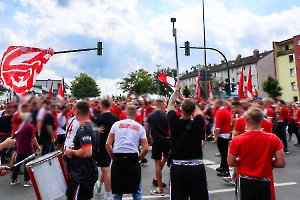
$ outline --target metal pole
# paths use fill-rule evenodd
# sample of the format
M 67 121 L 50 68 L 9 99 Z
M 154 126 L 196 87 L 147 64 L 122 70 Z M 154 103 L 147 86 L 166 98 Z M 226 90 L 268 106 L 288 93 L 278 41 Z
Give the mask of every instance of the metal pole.
M 97 50 L 97 48 L 88 48 L 86 49 L 78 49 L 72 50 L 58 51 L 54 52 L 54 54 L 68 53 L 77 52 L 88 51 Z
M 204 63 L 205 67 L 204 65 L 205 69 L 204 68 L 205 76 L 205 94 L 206 98 L 208 98 L 208 94 L 207 79 L 207 64 L 206 53 L 206 49 L 204 49 Z M 206 40 L 205 25 L 205 19 L 204 4 L 204 0 L 202 0 L 203 8 L 203 32 L 204 48 L 206 48 Z
M 225 61 L 227 69 L 228 77 L 228 83 L 230 86 L 230 78 L 229 67 L 227 59 L 223 53 L 217 49 L 208 47 L 204 48 L 205 47 L 189 47 L 192 49 L 207 49 L 215 51 L 222 55 Z M 231 96 L 231 92 L 229 89 L 229 96 Z M 182 48 L 184 49 L 186 47 L 182 46 L 184 47 L 179 47 Z
M 177 37 L 176 30 L 174 24 L 176 22 L 176 19 L 177 18 L 171 18 L 171 19 L 172 24 L 173 22 L 173 34 L 175 41 L 175 47 L 176 61 L 177 75 L 177 81 L 179 81 L 179 70 L 178 61 L 178 57 L 177 42 Z M 175 20 L 172 20 L 173 19 L 175 19 Z

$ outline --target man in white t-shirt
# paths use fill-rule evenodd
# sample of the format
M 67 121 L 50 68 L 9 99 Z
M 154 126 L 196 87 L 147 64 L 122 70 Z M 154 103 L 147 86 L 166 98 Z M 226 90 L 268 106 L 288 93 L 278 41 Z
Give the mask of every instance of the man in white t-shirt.
M 57 116 L 58 129 L 57 127 L 57 143 L 56 150 L 61 150 L 63 147 L 65 142 L 66 136 L 66 128 L 68 120 L 69 120 L 69 116 L 70 106 L 62 105 L 60 109 L 61 109 L 61 114 L 60 112 Z
M 46 98 L 43 102 L 42 106 L 39 110 L 37 116 L 37 129 L 38 135 L 40 135 L 42 126 L 42 122 L 49 109 L 51 102 L 47 99 Z
M 141 180 L 141 167 L 138 161 L 144 158 L 148 151 L 148 144 L 145 131 L 142 125 L 135 121 L 137 111 L 135 106 L 129 105 L 126 110 L 127 119 L 116 122 L 112 127 L 106 142 L 106 148 L 108 153 L 113 160 L 111 168 L 111 180 L 112 192 L 114 195 L 114 199 L 122 199 L 122 194 L 132 193 L 133 199 L 142 199 Z M 140 142 L 142 146 L 142 151 L 139 153 L 138 147 Z M 112 147 L 113 142 L 114 146 Z
M 68 122 L 66 128 L 66 137 L 64 145 L 64 150 L 68 149 L 68 148 L 73 146 L 73 140 L 76 135 L 76 133 L 77 131 L 80 126 L 79 122 L 74 118 L 76 117 L 72 117 Z

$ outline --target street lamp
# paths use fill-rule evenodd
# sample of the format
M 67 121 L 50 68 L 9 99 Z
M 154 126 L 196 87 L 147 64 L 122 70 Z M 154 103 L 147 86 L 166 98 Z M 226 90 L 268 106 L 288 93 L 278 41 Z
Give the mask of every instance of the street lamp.
M 158 99 L 159 97 L 160 87 L 160 83 L 158 79 L 159 73 L 159 67 L 162 65 L 156 65 L 158 68 L 157 76 L 158 86 Z
M 177 37 L 176 30 L 174 24 L 176 22 L 176 18 L 171 18 L 171 22 L 173 23 L 173 31 L 172 29 L 174 40 L 175 38 L 175 49 L 176 59 L 177 75 L 177 81 L 179 81 L 179 73 L 178 58 L 177 43 Z

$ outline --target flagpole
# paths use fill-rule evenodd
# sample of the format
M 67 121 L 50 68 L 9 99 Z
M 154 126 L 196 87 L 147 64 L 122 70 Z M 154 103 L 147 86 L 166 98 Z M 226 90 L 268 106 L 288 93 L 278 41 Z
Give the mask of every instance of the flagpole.
M 175 52 L 176 60 L 177 76 L 177 81 L 179 81 L 179 70 L 178 57 L 177 42 L 177 35 L 176 30 L 174 24 L 176 22 L 176 18 L 171 18 L 171 22 L 173 23 L 173 34 L 175 41 Z

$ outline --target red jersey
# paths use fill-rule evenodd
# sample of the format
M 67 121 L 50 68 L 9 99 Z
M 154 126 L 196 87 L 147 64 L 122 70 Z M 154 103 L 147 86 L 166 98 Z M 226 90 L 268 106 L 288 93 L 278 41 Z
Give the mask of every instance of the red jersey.
M 153 107 L 151 106 L 146 107 L 148 108 L 143 108 L 141 109 L 141 113 L 142 121 L 146 122 L 147 121 L 147 117 L 150 113 L 154 111 Z
M 110 109 L 110 112 L 114 114 L 115 114 L 118 118 L 121 113 L 123 111 L 118 107 L 116 105 L 112 105 Z
M 123 120 L 126 119 L 126 111 L 122 111 L 120 115 L 119 116 L 119 120 Z
M 15 132 L 17 131 L 19 127 L 22 122 L 22 119 L 20 117 L 20 113 L 16 112 L 13 114 L 12 121 L 12 129 L 11 136 L 13 137 Z
M 278 117 L 278 121 L 283 121 L 288 119 L 289 111 L 285 106 L 282 106 L 280 109 L 279 116 Z
M 220 129 L 219 135 L 220 134 L 229 134 L 231 131 L 231 127 L 230 129 L 231 123 L 231 112 L 227 110 L 224 106 L 217 111 L 215 119 L 215 129 Z
M 300 109 L 297 109 L 295 112 L 295 124 L 299 123 L 300 121 Z
M 274 118 L 275 112 L 274 114 L 274 109 L 271 107 L 269 107 L 265 109 L 265 115 L 269 118 Z
M 234 130 L 239 132 L 239 134 L 242 134 L 246 132 L 246 122 L 244 117 L 243 117 L 241 118 L 240 118 L 236 121 L 234 126 Z M 263 119 L 261 126 L 261 130 L 266 132 L 268 133 L 272 133 L 272 123 L 269 121 L 265 119 Z
M 119 120 L 123 120 L 126 119 L 126 111 L 122 111 L 120 115 L 119 116 Z M 136 117 L 135 121 L 141 124 L 142 124 L 142 118 L 140 113 L 138 113 Z
M 242 174 L 254 177 L 263 178 L 271 178 L 271 193 L 272 199 L 275 199 L 275 194 L 273 178 L 272 169 L 272 159 L 276 151 L 283 149 L 283 145 L 279 139 L 276 135 L 267 133 L 262 131 L 252 131 L 245 134 L 240 135 L 232 139 L 228 153 L 232 155 L 238 157 L 238 161 L 239 165 L 236 167 L 237 179 L 239 176 L 239 174 Z M 268 147 L 268 149 L 265 148 Z
M 294 117 L 294 109 L 292 108 L 287 109 L 289 110 L 288 117 L 288 121 L 291 121 Z

